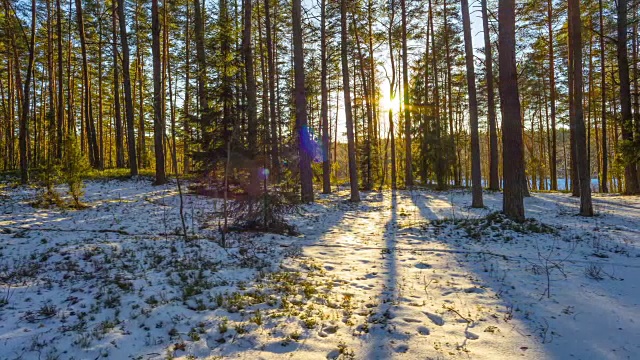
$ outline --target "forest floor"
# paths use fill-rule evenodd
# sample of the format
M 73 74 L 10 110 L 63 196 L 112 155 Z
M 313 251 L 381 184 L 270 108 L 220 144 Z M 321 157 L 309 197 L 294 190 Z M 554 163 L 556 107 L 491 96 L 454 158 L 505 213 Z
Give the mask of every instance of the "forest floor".
M 217 245 L 221 200 L 193 195 L 184 195 L 186 220 L 191 240 L 182 239 L 176 184 L 152 188 L 148 179 L 87 181 L 85 210 L 33 208 L 37 189 L 0 185 L 0 359 L 201 359 L 327 359 L 441 359 L 458 358 L 481 359 L 634 359 L 640 351 L 640 198 L 594 194 L 595 218 L 578 217 L 578 199 L 562 193 L 536 193 L 526 199 L 527 223 L 514 224 L 496 212 L 501 208 L 502 194 L 485 192 L 485 209 L 470 209 L 470 192 L 392 191 L 363 193 L 363 202 L 352 205 L 346 192 L 319 196 L 315 204 L 302 206 L 286 217 L 301 233 L 293 236 L 234 232 L 227 240 L 227 249 Z

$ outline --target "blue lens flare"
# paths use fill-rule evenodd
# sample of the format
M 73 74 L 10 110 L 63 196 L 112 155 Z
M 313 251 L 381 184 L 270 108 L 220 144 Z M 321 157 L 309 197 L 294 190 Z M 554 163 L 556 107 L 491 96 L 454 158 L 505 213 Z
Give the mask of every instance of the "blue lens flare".
M 307 153 L 313 160 L 315 162 L 322 162 L 328 159 L 328 153 L 327 149 L 324 149 L 321 143 L 314 133 L 313 129 L 312 129 L 307 126 L 305 126 L 300 129 L 300 143 L 301 149 Z

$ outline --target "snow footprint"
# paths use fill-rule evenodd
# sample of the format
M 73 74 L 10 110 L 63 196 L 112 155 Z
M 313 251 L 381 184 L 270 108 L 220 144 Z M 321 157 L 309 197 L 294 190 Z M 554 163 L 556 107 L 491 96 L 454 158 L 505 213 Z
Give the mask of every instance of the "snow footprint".
M 445 325 L 444 324 L 444 319 L 440 316 L 432 313 L 426 312 L 423 313 L 436 325 L 441 326 Z
M 476 340 L 480 337 L 476 334 L 468 331 L 465 331 L 465 337 L 470 340 Z
M 404 321 L 410 323 L 417 323 L 421 322 L 421 320 L 410 318 L 403 318 Z
M 420 326 L 417 328 L 418 334 L 425 336 L 429 335 L 430 334 L 430 330 L 426 327 L 422 326 Z

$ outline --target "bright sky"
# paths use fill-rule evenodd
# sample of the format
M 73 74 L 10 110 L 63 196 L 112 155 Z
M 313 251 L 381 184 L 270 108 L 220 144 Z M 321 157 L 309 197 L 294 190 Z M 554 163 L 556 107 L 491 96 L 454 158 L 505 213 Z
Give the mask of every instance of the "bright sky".
M 482 59 L 484 57 L 483 53 L 478 49 L 484 49 L 484 41 L 482 27 L 482 21 L 479 2 L 474 1 L 470 3 L 471 8 L 470 12 L 473 41 L 473 46 L 476 51 L 476 56 Z M 397 93 L 399 89 L 396 88 L 396 98 L 390 99 L 389 82 L 385 75 L 385 68 L 379 67 L 379 76 L 382 80 L 379 89 L 381 96 L 380 103 L 382 111 L 387 111 L 391 108 L 395 114 L 400 111 L 401 94 Z M 340 141 L 346 141 L 346 125 L 343 105 L 343 96 L 341 93 L 340 98 L 340 105 L 341 109 L 338 115 L 338 124 L 339 128 L 338 135 Z M 384 46 L 379 49 L 380 54 L 386 58 L 384 66 L 391 77 L 391 64 L 388 58 L 388 47 Z M 388 133 L 388 123 L 386 113 L 383 117 L 381 114 L 381 135 L 386 137 Z M 420 43 L 416 43 L 416 47 L 424 52 L 424 39 L 421 39 Z M 396 82 L 400 81 L 400 85 L 402 79 L 396 79 Z M 476 59 L 476 68 L 478 67 Z M 398 17 L 395 21 L 399 21 Z M 396 63 L 396 67 L 400 65 Z

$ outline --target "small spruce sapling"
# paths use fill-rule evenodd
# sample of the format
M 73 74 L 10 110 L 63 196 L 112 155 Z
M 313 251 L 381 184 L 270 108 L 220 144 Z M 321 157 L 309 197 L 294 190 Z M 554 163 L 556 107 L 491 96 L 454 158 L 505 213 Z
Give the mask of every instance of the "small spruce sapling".
M 77 142 L 72 137 L 67 137 L 66 142 L 66 146 L 67 150 L 64 157 L 64 173 L 63 175 L 65 183 L 69 186 L 69 194 L 73 200 L 73 207 L 79 209 L 86 206 L 80 201 L 84 194 L 84 185 L 81 177 L 89 170 L 89 166 L 87 158 L 82 154 Z
M 58 185 L 62 177 L 62 168 L 58 162 L 50 159 L 45 165 L 41 167 L 39 173 L 40 183 L 42 187 L 42 191 L 39 197 L 35 203 L 35 206 L 46 208 L 48 208 L 52 206 L 63 207 L 64 205 L 59 193 L 56 191 L 55 186 Z

